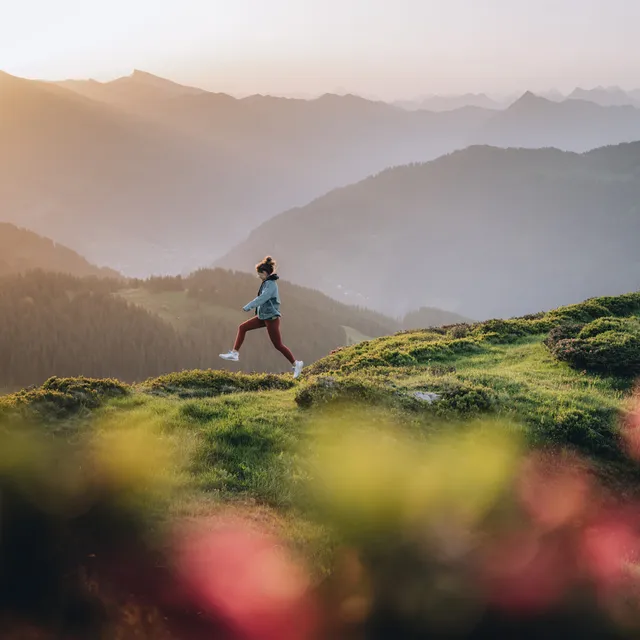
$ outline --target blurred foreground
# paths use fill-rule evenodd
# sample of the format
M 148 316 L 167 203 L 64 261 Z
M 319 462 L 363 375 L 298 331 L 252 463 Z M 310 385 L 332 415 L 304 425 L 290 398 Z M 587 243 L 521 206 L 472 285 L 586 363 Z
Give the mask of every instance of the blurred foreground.
M 122 638 L 266 640 L 409 638 L 561 638 L 632 638 L 640 634 L 640 505 L 612 494 L 598 482 L 587 461 L 567 451 L 527 451 L 512 424 L 483 422 L 442 430 L 424 442 L 389 425 L 370 425 L 333 417 L 317 424 L 307 460 L 310 482 L 301 509 L 330 530 L 335 541 L 333 572 L 322 581 L 278 539 L 243 520 L 204 521 L 197 527 L 166 518 L 167 508 L 182 483 L 181 460 L 171 442 L 147 425 L 98 430 L 75 444 L 63 444 L 14 425 L 0 431 L 0 638 Z M 632 458 L 640 457 L 640 408 L 637 404 L 622 421 L 620 433 Z

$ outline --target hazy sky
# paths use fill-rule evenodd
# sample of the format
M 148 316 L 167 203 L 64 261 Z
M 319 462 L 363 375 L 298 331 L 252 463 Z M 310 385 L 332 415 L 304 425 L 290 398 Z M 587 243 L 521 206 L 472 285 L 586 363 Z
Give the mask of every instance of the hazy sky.
M 640 87 L 640 0 L 13 0 L 5 0 L 0 15 L 0 69 L 16 75 L 49 79 L 92 77 L 104 80 L 127 74 L 136 68 L 214 90 L 236 93 L 314 94 L 343 88 L 358 93 L 386 98 L 412 97 L 419 94 L 475 91 L 502 92 L 619 84 L 626 88 Z

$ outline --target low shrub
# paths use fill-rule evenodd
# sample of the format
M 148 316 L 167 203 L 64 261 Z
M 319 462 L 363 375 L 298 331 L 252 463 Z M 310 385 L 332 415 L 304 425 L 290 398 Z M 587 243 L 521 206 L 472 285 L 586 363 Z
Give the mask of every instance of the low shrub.
M 6 412 L 18 411 L 22 413 L 26 411 L 45 420 L 67 418 L 99 407 L 107 400 L 128 395 L 131 389 L 128 385 L 113 379 L 94 379 L 82 377 L 70 378 L 64 378 L 52 377 L 39 387 L 25 389 L 10 395 L 0 398 L 0 409 Z
M 576 338 L 585 325 L 581 323 L 570 322 L 565 322 L 551 329 L 547 337 L 544 341 L 544 343 L 548 348 L 553 349 L 558 342 L 569 339 Z
M 556 415 L 553 422 L 544 428 L 542 434 L 546 443 L 558 444 L 562 446 L 570 445 L 600 456 L 612 458 L 619 457 L 620 453 L 613 427 L 616 415 L 614 410 L 587 411 L 579 408 L 562 408 Z
M 640 330 L 640 325 L 630 319 L 613 317 L 604 317 L 590 323 L 582 328 L 578 335 L 573 337 L 577 337 L 581 339 L 586 339 L 594 337 L 597 335 L 611 331 L 624 332 L 629 331 L 634 332 L 635 326 Z
M 640 336 L 621 332 L 610 331 L 585 339 L 576 338 L 574 339 L 562 340 L 555 345 L 553 352 L 556 358 L 567 363 L 573 368 L 598 373 L 623 376 L 635 376 L 640 374 Z
M 422 382 L 420 387 L 405 387 L 396 384 L 390 385 L 379 379 L 357 376 L 321 376 L 310 380 L 298 389 L 296 396 L 298 406 L 305 409 L 334 403 L 380 405 L 414 411 L 427 411 L 440 418 L 456 418 L 473 416 L 495 410 L 499 404 L 497 394 L 489 387 L 442 375 Z M 439 398 L 430 403 L 416 396 L 417 392 L 426 391 L 437 394 Z
M 271 374 L 246 374 L 212 370 L 194 370 L 168 374 L 146 381 L 141 388 L 153 394 L 176 395 L 183 398 L 196 397 L 211 397 L 229 393 L 274 390 L 284 390 L 292 388 L 295 384 L 292 378 Z
M 530 319 L 532 320 L 514 318 L 506 320 L 498 319 L 489 320 L 478 325 L 474 330 L 474 334 L 479 337 L 493 343 L 504 344 L 509 344 L 528 336 L 539 335 L 548 331 L 553 327 L 552 323 L 544 319 Z
M 634 376 L 640 374 L 640 318 L 621 318 L 606 316 L 595 320 L 585 325 L 570 323 L 560 325 L 551 331 L 545 343 L 558 360 L 566 362 L 575 369 L 621 376 Z
M 457 417 L 466 417 L 497 410 L 499 403 L 497 394 L 490 388 L 486 386 L 454 378 L 445 378 L 429 382 L 429 391 L 440 394 L 441 398 L 432 405 L 438 415 L 444 417 L 450 415 Z
M 571 321 L 578 323 L 588 323 L 598 318 L 611 315 L 611 311 L 606 307 L 592 299 L 581 303 L 565 306 L 552 311 L 547 314 L 547 319 L 551 321 L 555 324 Z
M 616 296 L 612 296 L 593 298 L 591 301 L 608 309 L 611 314 L 618 317 L 627 317 L 636 314 L 640 314 L 640 292 L 635 292 Z
M 459 325 L 454 325 L 448 328 L 446 335 L 452 339 L 459 339 L 468 337 L 472 331 L 472 326 L 468 324 L 457 324 Z
M 294 400 L 298 406 L 305 409 L 315 406 L 319 406 L 341 402 L 356 403 L 378 403 L 390 401 L 394 391 L 386 389 L 381 385 L 363 378 L 348 376 L 337 378 L 330 376 L 323 376 L 312 379 L 299 387 Z

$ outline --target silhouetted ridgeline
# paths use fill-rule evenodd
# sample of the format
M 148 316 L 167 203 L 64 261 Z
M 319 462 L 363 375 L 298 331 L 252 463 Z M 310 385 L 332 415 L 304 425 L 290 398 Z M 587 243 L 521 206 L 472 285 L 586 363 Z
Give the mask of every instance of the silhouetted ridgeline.
M 120 277 L 118 273 L 110 269 L 97 267 L 90 263 L 83 257 L 65 246 L 55 243 L 51 239 L 40 236 L 28 230 L 20 228 L 8 223 L 0 223 L 0 276 L 15 273 L 23 273 L 30 270 L 39 269 L 47 271 L 65 273 L 78 276 Z

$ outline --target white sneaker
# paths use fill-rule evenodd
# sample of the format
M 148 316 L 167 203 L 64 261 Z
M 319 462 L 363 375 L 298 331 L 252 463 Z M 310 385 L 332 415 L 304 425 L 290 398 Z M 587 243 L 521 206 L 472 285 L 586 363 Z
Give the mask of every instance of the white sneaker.
M 219 357 L 223 359 L 223 360 L 236 362 L 239 361 L 239 354 L 237 351 L 231 350 L 227 353 L 223 354 L 219 354 Z
M 293 378 L 295 379 L 299 377 L 301 373 L 304 366 L 304 362 L 302 361 L 296 361 L 293 368 L 294 369 Z

